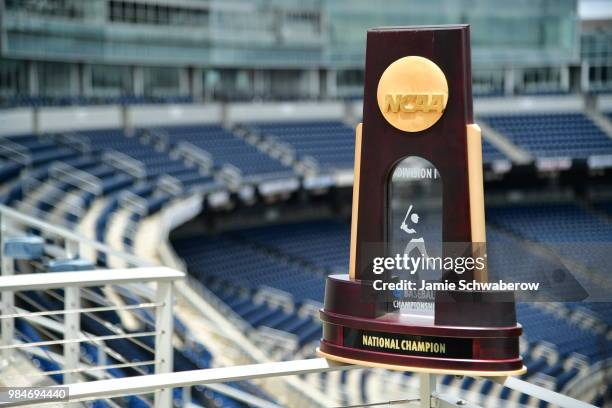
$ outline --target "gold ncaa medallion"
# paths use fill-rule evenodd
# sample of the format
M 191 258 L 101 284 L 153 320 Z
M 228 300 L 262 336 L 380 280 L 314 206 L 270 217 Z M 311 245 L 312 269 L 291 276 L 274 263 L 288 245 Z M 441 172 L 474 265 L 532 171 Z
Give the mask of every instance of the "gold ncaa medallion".
M 377 90 L 377 99 L 379 107 L 384 117 L 391 125 L 400 130 L 408 132 L 416 132 L 424 130 L 435 124 L 443 114 L 448 100 L 448 84 L 442 70 L 433 62 L 426 58 L 417 56 L 407 56 L 399 59 L 389 65 L 380 78 Z

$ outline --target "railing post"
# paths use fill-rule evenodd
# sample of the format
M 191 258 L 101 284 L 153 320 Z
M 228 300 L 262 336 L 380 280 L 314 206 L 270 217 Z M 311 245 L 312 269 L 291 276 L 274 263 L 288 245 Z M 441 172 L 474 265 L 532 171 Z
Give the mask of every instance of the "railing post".
M 80 337 L 80 313 L 71 312 L 64 315 L 65 333 L 64 339 L 76 339 Z M 65 370 L 73 370 L 79 368 L 80 354 L 80 343 L 69 343 L 64 345 Z M 76 310 L 80 308 L 80 287 L 65 287 L 65 311 L 67 312 Z M 67 372 L 64 376 L 64 384 L 75 383 L 79 376 L 73 373 Z
M 3 276 L 14 275 L 14 259 L 5 255 L 4 250 L 8 232 L 8 222 L 6 214 L 0 213 L 0 271 Z M 4 346 L 12 345 L 15 331 L 14 322 L 14 318 L 4 318 L 1 324 L 2 329 L 1 344 Z M 5 315 L 14 314 L 14 291 L 3 291 L 1 294 L 1 314 Z M 2 359 L 7 365 L 10 364 L 12 351 L 11 349 L 4 349 L 2 355 Z
M 425 373 L 419 374 L 420 380 L 420 408 L 434 408 L 432 401 L 432 395 L 435 393 L 437 384 L 437 379 L 435 374 Z
M 156 310 L 156 329 L 157 333 L 155 341 L 155 372 L 156 374 L 173 372 L 173 347 L 172 343 L 173 325 L 173 282 L 157 282 L 156 299 L 156 303 L 159 305 Z M 155 394 L 155 408 L 170 408 L 172 405 L 172 388 L 160 389 Z

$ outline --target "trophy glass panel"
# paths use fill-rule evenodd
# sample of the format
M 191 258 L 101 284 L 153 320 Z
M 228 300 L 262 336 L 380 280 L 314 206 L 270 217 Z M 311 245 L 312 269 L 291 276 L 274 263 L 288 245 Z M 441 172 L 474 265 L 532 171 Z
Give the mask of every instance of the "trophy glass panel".
M 414 290 L 396 291 L 393 297 L 400 302 L 394 302 L 393 310 L 404 315 L 424 317 L 433 317 L 435 312 L 435 297 L 433 291 L 421 290 L 423 281 L 440 281 L 442 274 L 440 266 L 436 259 L 442 259 L 442 180 L 439 172 L 431 162 L 418 156 L 411 156 L 403 159 L 395 166 L 388 181 L 387 222 L 387 247 L 388 255 L 401 260 L 391 279 L 414 282 Z

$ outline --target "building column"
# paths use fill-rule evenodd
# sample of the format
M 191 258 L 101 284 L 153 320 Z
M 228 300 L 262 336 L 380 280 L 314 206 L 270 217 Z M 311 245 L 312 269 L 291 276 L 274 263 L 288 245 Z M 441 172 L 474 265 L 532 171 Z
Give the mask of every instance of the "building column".
M 515 85 L 515 69 L 511 68 L 507 68 L 504 72 L 504 95 L 510 96 L 514 94 L 516 88 Z
M 570 89 L 570 70 L 569 66 L 564 66 L 560 68 L 560 81 L 561 89 L 564 91 L 569 91 Z
M 28 92 L 30 96 L 34 96 L 39 95 L 39 88 L 38 69 L 36 61 L 28 61 L 27 65 L 28 73 Z
M 133 91 L 134 96 L 144 96 L 144 76 L 143 67 L 139 66 L 134 66 L 132 71 Z
M 590 89 L 590 85 L 589 74 L 590 66 L 588 61 L 584 60 L 581 63 L 580 81 L 581 89 L 582 92 L 588 92 Z
M 307 93 L 311 98 L 316 99 L 320 97 L 320 74 L 318 69 L 314 69 L 306 71 L 307 81 Z
M 333 69 L 329 69 L 325 71 L 325 97 L 333 99 L 337 98 L 337 71 Z

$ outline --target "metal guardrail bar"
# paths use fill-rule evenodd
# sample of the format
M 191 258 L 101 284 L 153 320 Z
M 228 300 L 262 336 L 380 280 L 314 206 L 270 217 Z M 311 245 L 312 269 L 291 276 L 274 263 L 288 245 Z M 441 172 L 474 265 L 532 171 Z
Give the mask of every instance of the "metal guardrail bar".
M 136 268 L 105 270 L 97 270 L 74 272 L 62 272 L 39 274 L 24 274 L 5 276 L 0 276 L 0 292 L 7 291 L 20 291 L 50 289 L 70 287 L 85 287 L 109 285 L 119 285 L 128 283 L 161 281 L 166 282 L 183 278 L 186 274 L 166 267 L 149 267 L 147 268 Z
M 575 408 L 596 408 L 595 406 L 587 403 L 536 385 L 519 379 L 514 377 L 507 377 L 501 385 L 514 390 L 526 394 L 560 407 Z
M 0 319 L 17 318 L 24 318 L 40 316 L 48 316 L 72 314 L 88 313 L 110 311 L 122 311 L 135 310 L 158 307 L 163 305 L 155 303 L 143 303 L 135 305 L 119 306 L 95 307 L 65 310 L 52 310 L 37 312 L 28 312 L 0 315 Z
M 357 369 L 363 369 L 363 366 L 342 364 L 329 361 L 323 358 L 257 364 L 170 373 L 104 380 L 72 384 L 68 384 L 68 393 L 71 401 L 78 401 L 116 397 L 125 395 L 148 394 L 164 388 L 171 388 L 249 380 L 280 376 L 298 375 Z M 596 408 L 592 405 L 512 377 L 497 379 L 500 384 L 521 393 L 529 395 L 563 408 Z M 457 407 L 474 406 L 466 401 L 441 394 L 435 390 L 436 382 L 435 374 L 420 373 L 421 383 L 421 407 Z M 29 401 L 20 401 L 5 406 L 20 406 L 27 405 Z
M 64 370 L 42 371 L 24 375 L 8 377 L 9 379 L 14 378 L 32 378 L 45 377 L 53 375 L 72 373 L 90 373 L 96 371 L 105 371 L 110 369 L 125 368 L 131 368 L 147 366 L 153 366 L 157 361 L 155 360 L 148 360 L 144 361 L 132 362 L 127 363 L 103 365 L 77 368 L 68 370 Z M 4 406 L 0 403 L 0 407 Z
M 0 346 L 0 350 L 11 349 L 20 349 L 31 348 L 55 345 L 69 345 L 79 343 L 92 343 L 96 344 L 106 340 L 125 339 L 130 339 L 144 337 L 152 337 L 160 334 L 162 331 L 149 331 L 147 332 L 131 333 L 99 336 L 95 336 L 78 338 L 70 338 L 62 340 L 54 340 L 15 344 Z
M 97 195 L 101 194 L 101 186 L 102 182 L 100 178 L 87 172 L 74 167 L 63 162 L 57 162 L 52 164 L 50 170 L 50 174 L 61 181 L 66 182 L 82 190 L 90 192 Z
M 102 156 L 102 161 L 117 169 L 140 179 L 145 178 L 147 174 L 146 167 L 144 163 L 122 152 L 112 149 L 107 149 Z
M 321 358 L 314 359 L 267 363 L 197 370 L 154 375 L 105 380 L 83 383 L 72 384 L 68 385 L 71 400 L 98 398 L 107 398 L 121 395 L 150 393 L 162 388 L 171 388 L 237 381 L 244 381 L 254 379 L 270 377 L 349 370 L 363 368 L 358 366 L 333 363 Z

